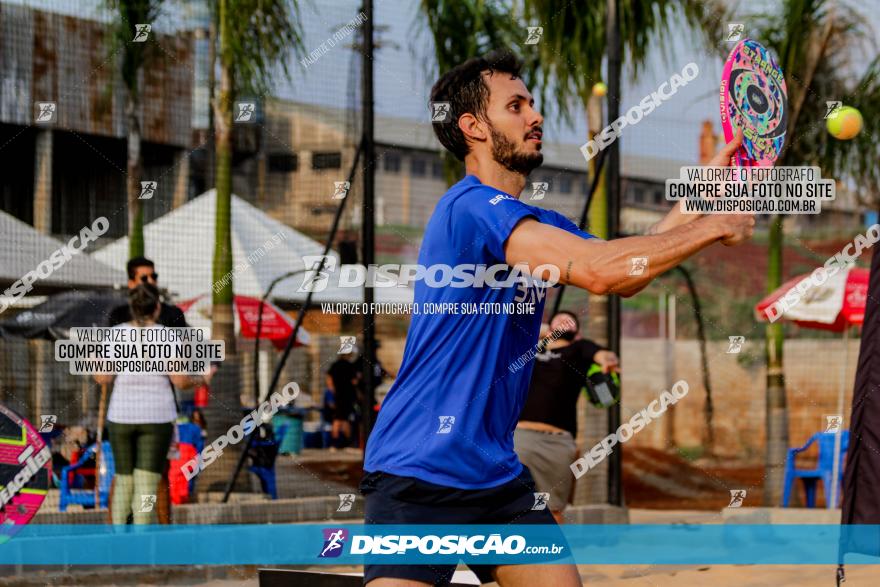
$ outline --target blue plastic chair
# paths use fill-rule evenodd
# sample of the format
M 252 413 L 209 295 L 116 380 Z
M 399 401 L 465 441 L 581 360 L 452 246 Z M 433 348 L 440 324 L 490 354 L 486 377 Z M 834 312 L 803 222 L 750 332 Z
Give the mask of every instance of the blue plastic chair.
M 60 499 L 59 510 L 64 513 L 69 505 L 74 504 L 86 506 L 95 506 L 94 489 L 82 489 L 71 487 L 69 482 L 70 472 L 75 471 L 84 466 L 88 460 L 94 456 L 95 445 L 91 444 L 82 454 L 76 464 L 63 467 L 60 477 Z M 99 491 L 99 508 L 107 508 L 111 484 L 115 471 L 114 459 L 109 441 L 103 441 L 101 453 L 102 466 L 97 472 Z
M 814 508 L 816 503 L 816 486 L 818 481 L 822 480 L 826 502 L 826 508 L 831 509 L 839 505 L 831 503 L 834 450 L 836 433 L 815 433 L 804 446 L 797 448 L 789 448 L 785 466 L 783 501 L 783 507 L 788 507 L 795 479 L 800 478 L 804 485 L 807 507 Z M 814 469 L 796 469 L 795 460 L 798 454 L 807 450 L 813 443 L 818 441 L 819 454 L 817 465 Z M 840 486 L 843 477 L 844 459 L 849 443 L 849 430 L 841 431 L 839 463 L 837 500 L 839 504 L 841 496 Z

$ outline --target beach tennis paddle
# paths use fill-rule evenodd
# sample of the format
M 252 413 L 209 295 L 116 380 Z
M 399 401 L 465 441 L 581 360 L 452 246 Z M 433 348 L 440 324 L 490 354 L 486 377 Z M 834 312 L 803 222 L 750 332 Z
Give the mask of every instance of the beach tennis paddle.
M 585 382 L 585 390 L 592 405 L 599 408 L 607 408 L 613 405 L 619 400 L 620 390 L 620 380 L 619 375 L 615 372 L 604 373 L 600 364 L 593 363 L 587 373 L 587 378 Z
M 735 46 L 726 60 L 721 80 L 720 99 L 721 118 L 725 141 L 730 142 L 741 128 L 744 136 L 742 145 L 734 156 L 734 164 L 741 167 L 768 167 L 774 164 L 784 146 L 788 116 L 787 89 L 783 73 L 765 47 L 752 39 L 744 39 Z
M 45 499 L 49 489 L 52 475 L 52 462 L 49 450 L 38 432 L 30 423 L 8 407 L 0 405 L 0 489 L 0 544 L 10 538 L 36 514 Z

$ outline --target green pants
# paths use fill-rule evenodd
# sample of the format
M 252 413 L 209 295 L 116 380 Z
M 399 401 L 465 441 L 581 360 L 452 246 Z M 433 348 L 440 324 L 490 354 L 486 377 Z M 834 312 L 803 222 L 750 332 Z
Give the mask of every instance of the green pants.
M 173 436 L 174 424 L 170 422 L 158 424 L 124 424 L 108 422 L 110 441 L 115 463 L 115 477 L 113 494 L 111 502 L 111 516 L 113 524 L 121 525 L 126 523 L 128 516 L 132 515 L 135 524 L 156 524 L 156 514 L 154 506 L 156 502 L 158 485 L 167 463 L 167 455 Z
M 135 469 L 163 474 L 167 463 L 167 454 L 173 439 L 174 423 L 126 424 L 108 422 L 109 437 L 115 465 L 115 471 L 117 475 L 131 475 Z

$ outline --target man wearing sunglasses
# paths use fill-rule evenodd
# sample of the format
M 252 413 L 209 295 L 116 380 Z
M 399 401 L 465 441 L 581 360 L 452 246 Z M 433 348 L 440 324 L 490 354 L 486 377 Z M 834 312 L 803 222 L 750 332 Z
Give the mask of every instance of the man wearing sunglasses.
M 157 281 L 159 276 L 152 261 L 144 257 L 134 257 L 127 262 L 128 290 L 133 289 L 142 283 L 149 283 L 158 287 Z M 157 324 L 168 327 L 188 327 L 183 313 L 178 307 L 162 302 L 160 314 L 157 320 Z M 109 319 L 109 326 L 113 326 L 131 321 L 131 317 L 128 303 L 114 309 L 111 313 Z

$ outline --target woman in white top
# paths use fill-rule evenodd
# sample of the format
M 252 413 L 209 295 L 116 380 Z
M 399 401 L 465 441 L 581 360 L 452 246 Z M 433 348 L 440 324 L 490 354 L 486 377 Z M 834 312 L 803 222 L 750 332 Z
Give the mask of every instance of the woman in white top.
M 125 373 L 117 375 L 95 375 L 97 383 L 114 383 L 107 414 L 109 437 L 115 465 L 115 483 L 111 506 L 112 523 L 125 524 L 130 513 L 136 525 L 155 523 L 155 509 L 145 496 L 155 496 L 159 482 L 166 465 L 167 456 L 174 434 L 174 427 L 177 416 L 174 388 L 183 389 L 202 382 L 205 378 L 179 374 L 151 374 Z M 159 291 L 153 284 L 143 283 L 129 291 L 129 303 L 132 318 L 131 322 L 114 326 L 113 328 L 132 330 L 125 340 L 142 340 L 134 330 L 142 328 L 166 328 L 156 323 L 161 309 Z

